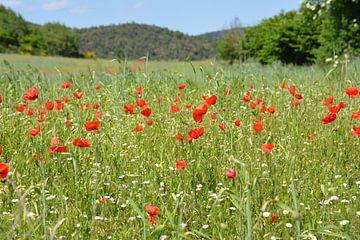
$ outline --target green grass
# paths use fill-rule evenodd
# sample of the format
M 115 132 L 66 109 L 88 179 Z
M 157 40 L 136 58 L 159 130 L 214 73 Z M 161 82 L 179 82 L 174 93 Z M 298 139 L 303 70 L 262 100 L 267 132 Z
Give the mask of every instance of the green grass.
M 251 64 L 230 67 L 208 61 L 191 64 L 187 62 L 151 63 L 135 73 L 124 71 L 118 64 L 102 61 L 31 57 L 27 63 L 21 56 L 1 55 L 11 66 L 1 63 L 0 90 L 3 100 L 0 106 L 0 144 L 4 145 L 0 161 L 8 163 L 11 173 L 1 182 L 0 207 L 0 229 L 5 239 L 166 239 L 222 239 L 308 239 L 313 234 L 319 239 L 357 239 L 360 234 L 360 168 L 359 137 L 351 135 L 352 128 L 360 125 L 359 120 L 351 120 L 352 113 L 360 110 L 359 98 L 349 98 L 345 93 L 346 87 L 359 84 L 359 61 L 336 67 L 301 67 L 274 65 L 266 66 Z M 28 104 L 27 109 L 36 109 L 44 106 L 44 102 L 67 98 L 72 100 L 60 111 L 49 111 L 44 123 L 36 122 L 37 115 L 30 117 L 16 111 L 15 107 L 22 103 L 22 95 L 30 86 L 39 88 L 39 98 Z M 141 97 L 149 103 L 152 113 L 149 118 L 155 122 L 151 127 L 146 124 L 143 132 L 135 132 L 134 128 L 147 120 L 139 113 L 142 109 L 135 107 L 136 115 L 126 114 L 123 106 L 140 98 L 134 91 L 139 85 L 145 88 Z M 335 98 L 334 105 L 343 100 L 347 106 L 339 112 L 334 122 L 324 125 L 320 121 L 329 112 L 322 102 L 331 95 Z M 192 117 L 193 109 L 203 102 L 202 95 L 218 97 L 216 104 L 210 107 L 202 123 L 196 123 Z M 261 98 L 266 106 L 273 106 L 278 110 L 273 114 L 262 114 L 241 100 L 249 90 L 254 100 Z M 304 95 L 299 107 L 292 108 L 290 102 L 295 101 L 288 91 L 280 88 L 281 83 L 297 86 L 296 92 Z M 100 131 L 86 132 L 84 122 L 93 120 L 97 111 L 102 111 Z M 53 137 L 59 137 L 69 152 L 47 154 Z M 204 125 L 205 134 L 191 143 L 186 140 L 189 130 Z M 150 223 L 145 208 L 149 203 L 159 208 L 156 226 Z M 86 138 L 92 145 L 88 148 L 79 148 L 72 145 L 74 138 Z M 192 110 L 183 108 L 177 113 L 170 113 L 170 105 L 194 104 Z M 253 131 L 253 121 L 263 117 L 264 130 L 258 133 Z M 264 153 L 261 148 L 262 143 L 272 143 L 276 145 L 272 153 Z M 228 168 L 236 168 L 237 176 L 233 179 L 226 179 L 225 174 Z M 175 168 L 176 161 L 187 159 L 187 167 L 184 171 Z M 41 125 L 41 132 L 33 138 L 27 132 Z M 61 89 L 60 84 L 66 80 L 74 84 L 68 89 Z M 80 100 L 74 98 L 72 92 L 83 91 L 85 96 Z M 180 142 L 175 137 L 176 133 L 184 135 L 184 141 Z M 104 71 L 108 63 L 118 71 Z M 180 92 L 184 94 L 176 104 L 173 100 Z M 181 83 L 186 84 L 186 89 L 181 91 L 176 86 Z M 80 110 L 85 102 L 90 104 L 89 110 Z M 237 119 L 241 119 L 241 126 L 237 127 L 232 123 Z M 214 111 L 218 111 L 216 120 L 209 119 Z M 91 109 L 93 103 L 101 104 L 98 110 Z M 225 131 L 220 130 L 218 124 L 225 122 Z M 57 67 L 61 73 L 46 72 Z M 277 220 L 270 224 L 271 216 L 277 216 Z M 232 90 L 228 97 L 224 93 L 226 89 Z M 307 139 L 308 134 L 315 134 L 314 139 Z M 69 129 L 65 125 L 65 121 L 71 121 Z M 96 92 L 95 85 L 103 86 Z M 254 84 L 254 89 L 249 89 L 250 84 Z M 157 101 L 160 95 L 164 101 Z

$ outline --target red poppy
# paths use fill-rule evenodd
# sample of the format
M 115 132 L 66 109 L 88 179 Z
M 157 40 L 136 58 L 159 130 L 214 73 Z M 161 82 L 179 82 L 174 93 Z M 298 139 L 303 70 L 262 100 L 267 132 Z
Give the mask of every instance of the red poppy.
M 103 114 L 102 112 L 96 112 L 94 116 L 94 118 L 101 118 Z
M 219 123 L 219 127 L 223 132 L 225 129 L 225 123 L 221 123 L 220 125 Z
M 85 122 L 84 127 L 85 125 L 86 130 L 89 131 L 98 130 L 98 129 L 100 125 L 100 121 L 94 121 L 90 122 Z
M 270 224 L 274 223 L 278 218 L 278 216 L 276 215 L 272 215 L 270 220 Z
M 239 120 L 235 120 L 234 125 L 238 127 L 241 125 L 241 121 Z
M 93 109 L 99 109 L 100 108 L 100 104 L 96 103 L 95 102 L 92 106 Z
M 0 144 L 0 157 L 2 154 L 2 144 Z
M 158 207 L 157 207 L 153 205 L 147 205 L 146 207 L 146 211 L 150 216 L 154 216 L 158 215 L 159 211 Z
M 252 100 L 252 97 L 250 96 L 247 96 L 243 97 L 242 101 L 243 99 L 243 102 L 248 102 Z
M 262 149 L 265 153 L 269 153 L 274 149 L 275 145 L 273 144 L 262 144 Z
M 210 97 L 205 100 L 208 105 L 214 105 L 216 103 L 217 99 L 218 98 L 214 95 Z
M 153 120 L 148 120 L 146 123 L 147 125 L 152 126 L 154 122 Z
M 126 113 L 132 114 L 136 113 L 134 111 L 134 105 L 132 104 L 125 104 L 124 109 Z
M 201 123 L 203 120 L 203 116 L 207 113 L 208 107 L 208 105 L 206 104 L 202 104 L 198 106 L 197 106 L 193 112 L 193 118 L 195 121 L 196 122 Z
M 225 89 L 224 94 L 228 96 L 229 94 L 230 96 L 231 92 L 230 90 L 226 90 Z
M 102 87 L 100 85 L 96 85 L 95 88 L 96 90 L 100 90 Z
M 287 85 L 284 83 L 282 83 L 281 86 L 282 89 L 287 89 Z
M 260 113 L 264 114 L 264 112 L 265 114 L 267 110 L 266 106 L 262 106 L 260 109 Z
M 141 95 L 144 89 L 144 87 L 140 86 L 136 88 L 135 91 L 136 94 Z
M 184 84 L 179 84 L 178 87 L 179 90 L 182 90 L 186 88 L 186 85 Z
M 81 99 L 83 96 L 83 92 L 76 92 L 72 94 L 74 95 L 73 96 L 78 99 Z
M 158 97 L 157 98 L 159 102 L 163 101 L 163 97 L 160 96 Z
M 187 165 L 187 161 L 185 160 L 180 160 L 176 162 L 176 168 L 181 169 L 185 169 Z
M 356 136 L 360 136 L 360 127 L 354 127 L 352 131 L 352 135 Z
M 190 109 L 192 108 L 192 104 L 187 104 L 186 103 L 185 108 Z
M 345 108 L 345 103 L 344 102 L 340 102 L 339 101 L 338 106 L 340 109 Z
M 0 105 L 2 103 L 3 99 L 2 95 L 0 95 Z
M 225 176 L 228 178 L 235 178 L 236 176 L 236 172 L 234 168 L 229 168 L 231 169 L 227 169 Z
M 257 103 L 253 102 L 252 101 L 249 105 L 250 108 L 252 109 L 256 109 L 257 107 Z
M 138 125 L 138 126 L 134 128 L 135 133 L 136 132 L 140 132 L 144 130 L 144 126 L 142 125 Z
M 32 116 L 34 114 L 34 110 L 30 109 L 29 108 L 26 112 L 27 117 L 28 116 Z
M 47 102 L 45 102 L 45 108 L 48 110 L 53 110 L 54 106 L 54 103 L 49 101 Z
M 51 144 L 56 145 L 56 144 L 60 144 L 60 138 L 58 137 L 53 137 L 51 140 Z
M 83 148 L 90 147 L 90 145 L 88 141 L 89 140 L 77 138 L 73 141 L 73 146 L 77 146 Z
M 87 104 L 83 104 L 82 109 L 83 110 L 88 110 L 89 108 L 89 104 L 85 103 Z
M 40 113 L 42 115 L 47 115 L 47 111 L 46 113 L 44 108 L 39 108 L 37 109 L 38 113 Z
M 8 176 L 9 168 L 7 164 L 5 163 L 0 163 L 0 178 L 3 179 L 7 178 Z
M 67 103 L 71 102 L 71 99 L 69 98 L 63 98 L 61 101 L 61 103 Z
M 175 136 L 179 141 L 183 141 L 184 137 L 180 134 L 176 134 Z
M 337 106 L 328 106 L 328 108 L 329 112 L 334 113 L 338 113 L 340 110 L 341 109 Z
M 322 119 L 322 123 L 325 125 L 336 120 L 336 116 L 337 117 L 335 113 L 331 113 L 333 114 L 330 114 L 326 116 Z
M 359 96 L 359 91 L 356 87 L 352 86 L 347 88 L 346 89 L 345 91 L 347 95 L 351 98 L 353 98 Z
M 56 152 L 58 153 L 67 152 L 67 150 L 66 146 L 50 146 L 49 150 L 48 151 L 49 154 Z
M 61 103 L 57 103 L 56 106 L 56 110 L 58 111 L 62 110 L 64 105 Z
M 176 105 L 172 105 L 171 108 L 171 112 L 174 113 L 175 113 L 181 110 L 181 106 Z
M 260 105 L 264 104 L 264 101 L 262 99 L 258 98 L 256 99 L 256 103 Z
M 156 220 L 154 216 L 149 216 L 149 222 L 154 225 L 156 225 Z
M 267 113 L 268 111 L 271 115 L 272 114 L 276 112 L 276 108 L 273 106 L 271 106 L 267 108 Z
M 251 83 L 249 86 L 250 89 L 253 89 L 254 87 L 253 83 L 252 85 Z
M 173 102 L 179 102 L 180 100 L 180 98 L 178 97 L 174 97 L 173 100 Z
M 24 93 L 23 98 L 25 101 L 32 101 L 38 98 L 38 89 L 35 87 L 31 87 L 33 88 L 30 88 Z
M 332 104 L 334 100 L 334 97 L 329 97 L 328 99 L 327 97 L 323 103 L 324 107 L 325 106 Z
M 149 108 L 145 108 L 145 109 L 141 111 L 141 114 L 146 117 L 149 117 L 151 114 L 151 109 Z
M 291 106 L 294 107 L 296 107 L 300 105 L 300 102 L 291 102 Z
M 352 118 L 353 120 L 357 120 L 360 119 L 360 111 L 355 111 L 357 112 L 352 113 Z
M 312 139 L 316 136 L 313 134 L 308 134 L 307 137 L 310 141 Z
M 295 96 L 294 97 L 299 100 L 303 99 L 303 98 L 302 94 L 295 94 Z
M 38 128 L 33 129 L 28 132 L 30 134 L 28 135 L 34 136 L 38 135 L 40 132 L 41 128 L 40 127 L 36 127 Z
M 288 89 L 291 95 L 294 96 L 295 96 L 296 86 L 290 86 Z
M 69 88 L 72 86 L 72 83 L 68 82 L 63 82 L 62 84 L 61 82 L 61 87 L 62 89 Z
M 263 128 L 263 124 L 260 122 L 254 122 L 253 124 L 253 128 L 256 133 L 261 131 L 265 128 Z
M 148 102 L 146 100 L 142 99 L 138 99 L 137 101 L 136 99 L 136 103 L 138 107 L 141 107 L 146 108 L 148 106 Z
M 189 131 L 188 135 L 192 141 L 192 139 L 196 139 L 198 138 L 204 134 L 204 127 L 199 127 L 201 128 L 196 128 Z

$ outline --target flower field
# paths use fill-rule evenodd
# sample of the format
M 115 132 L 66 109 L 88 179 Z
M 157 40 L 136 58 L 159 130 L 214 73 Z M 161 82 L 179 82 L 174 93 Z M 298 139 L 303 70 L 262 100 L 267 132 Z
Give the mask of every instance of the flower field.
M 359 61 L 349 64 L 332 67 L 286 67 L 278 65 L 266 66 L 251 64 L 235 67 L 222 67 L 212 63 L 203 67 L 177 63 L 181 70 L 168 70 L 110 73 L 90 71 L 67 74 L 57 73 L 50 76 L 34 69 L 16 70 L 16 66 L 4 68 L 0 74 L 0 175 L 1 181 L 0 204 L 0 229 L 4 239 L 274 239 L 360 239 L 360 130 Z

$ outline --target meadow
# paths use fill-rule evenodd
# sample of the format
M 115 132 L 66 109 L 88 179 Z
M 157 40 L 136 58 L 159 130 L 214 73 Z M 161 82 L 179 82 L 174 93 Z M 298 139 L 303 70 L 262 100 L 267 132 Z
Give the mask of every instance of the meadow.
M 360 59 L 334 66 L 308 66 L 300 67 L 275 64 L 264 66 L 254 63 L 230 66 L 214 61 L 192 62 L 153 62 L 143 63 L 131 72 L 122 64 L 101 60 L 83 60 L 7 55 L 0 55 L 0 163 L 1 190 L 0 195 L 0 229 L 3 239 L 236 239 L 360 239 L 360 108 L 359 101 Z

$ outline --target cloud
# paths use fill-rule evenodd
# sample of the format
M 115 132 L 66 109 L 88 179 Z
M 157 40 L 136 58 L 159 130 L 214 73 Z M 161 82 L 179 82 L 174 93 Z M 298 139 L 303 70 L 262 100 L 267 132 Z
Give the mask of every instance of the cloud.
M 0 0 L 0 4 L 1 4 L 5 6 L 12 7 L 21 5 L 21 1 L 19 0 Z
M 42 9 L 48 11 L 52 11 L 62 9 L 66 7 L 70 1 L 68 0 L 56 0 L 58 1 L 54 1 L 46 3 L 45 3 L 42 5 Z

